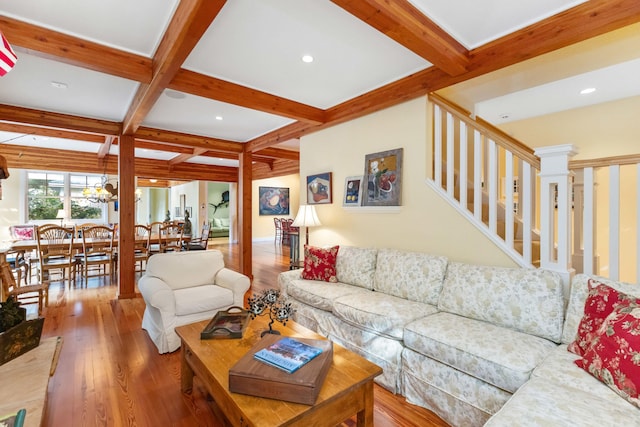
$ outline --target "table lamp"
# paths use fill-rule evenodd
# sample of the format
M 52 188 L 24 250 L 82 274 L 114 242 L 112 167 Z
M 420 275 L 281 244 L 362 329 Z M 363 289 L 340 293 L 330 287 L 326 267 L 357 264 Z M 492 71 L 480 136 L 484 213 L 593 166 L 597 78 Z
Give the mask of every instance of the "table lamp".
M 61 226 L 63 226 L 63 221 L 65 217 L 65 213 L 64 209 L 59 209 L 57 212 L 56 218 L 61 220 Z
M 308 229 L 311 227 L 320 226 L 321 224 L 318 218 L 315 210 L 315 206 L 305 205 L 300 205 L 298 212 L 292 224 L 291 225 L 295 227 L 306 227 L 306 239 L 305 243 L 307 246 L 309 242 L 309 238 Z

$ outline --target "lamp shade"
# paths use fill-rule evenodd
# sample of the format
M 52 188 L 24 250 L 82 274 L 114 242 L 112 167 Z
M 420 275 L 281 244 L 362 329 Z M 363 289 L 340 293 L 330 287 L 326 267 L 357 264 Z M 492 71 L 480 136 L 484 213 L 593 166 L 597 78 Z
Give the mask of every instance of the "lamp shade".
M 291 226 L 298 227 L 311 227 L 320 226 L 321 224 L 316 213 L 315 206 L 304 205 L 300 205 L 298 212 Z

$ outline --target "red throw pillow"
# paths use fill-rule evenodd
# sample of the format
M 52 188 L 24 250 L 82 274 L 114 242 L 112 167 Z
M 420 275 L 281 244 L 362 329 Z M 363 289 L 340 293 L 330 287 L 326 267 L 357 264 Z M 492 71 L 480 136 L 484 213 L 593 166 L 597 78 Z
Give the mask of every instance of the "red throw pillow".
M 593 339 L 592 343 L 581 360 L 575 360 L 576 364 L 605 384 L 625 399 L 636 406 L 640 407 L 639 391 L 640 383 L 640 300 L 625 306 L 620 305 L 606 318 Z
M 337 282 L 336 271 L 336 260 L 339 246 L 324 249 L 305 245 L 304 248 L 304 268 L 301 277 L 308 280 L 319 280 L 329 282 Z
M 584 314 L 579 324 L 576 338 L 568 347 L 569 351 L 579 355 L 583 356 L 590 344 L 596 332 L 602 324 L 605 318 L 613 311 L 616 306 L 622 302 L 620 293 L 614 289 L 593 279 L 589 279 L 588 284 L 589 289 L 588 296 L 585 303 Z

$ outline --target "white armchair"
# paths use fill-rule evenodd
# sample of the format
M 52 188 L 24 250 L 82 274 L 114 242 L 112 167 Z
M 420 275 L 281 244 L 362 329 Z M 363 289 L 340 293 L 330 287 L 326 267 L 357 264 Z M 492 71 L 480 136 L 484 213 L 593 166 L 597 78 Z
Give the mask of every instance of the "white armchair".
M 212 318 L 217 311 L 227 309 L 232 306 L 243 306 L 244 295 L 250 286 L 250 279 L 244 275 L 224 267 L 222 252 L 215 250 L 155 254 L 150 257 L 144 275 L 138 280 L 138 287 L 146 304 L 142 325 L 161 353 L 173 352 L 180 347 L 180 340 L 175 331 L 175 327 Z

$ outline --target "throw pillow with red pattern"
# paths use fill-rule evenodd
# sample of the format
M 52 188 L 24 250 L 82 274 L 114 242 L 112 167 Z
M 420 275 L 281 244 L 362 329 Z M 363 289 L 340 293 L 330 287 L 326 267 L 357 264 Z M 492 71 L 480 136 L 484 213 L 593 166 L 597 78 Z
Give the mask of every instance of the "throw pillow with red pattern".
M 579 324 L 576 338 L 568 347 L 569 351 L 579 355 L 583 356 L 590 344 L 596 332 L 602 324 L 605 318 L 620 304 L 626 305 L 629 301 L 629 297 L 604 284 L 589 278 L 588 285 L 589 289 L 588 296 L 585 303 L 584 314 Z
M 304 268 L 301 275 L 302 279 L 313 280 L 317 280 L 329 282 L 337 282 L 336 271 L 336 262 L 339 246 L 324 249 L 305 245 L 304 248 Z
M 619 305 L 604 321 L 597 331 L 592 343 L 585 353 L 582 360 L 575 360 L 576 364 L 605 384 L 622 397 L 634 405 L 640 407 L 639 393 L 640 389 L 640 301 L 636 301 L 625 306 Z

